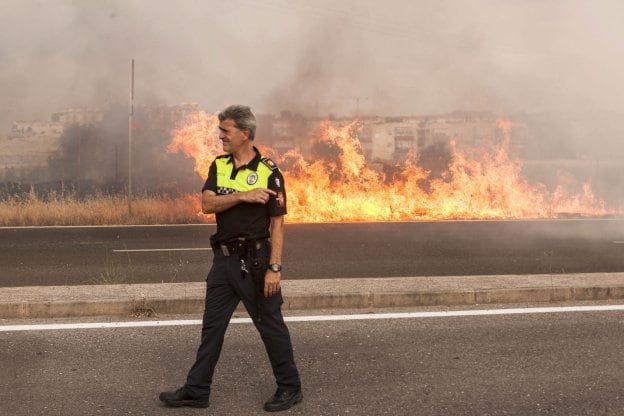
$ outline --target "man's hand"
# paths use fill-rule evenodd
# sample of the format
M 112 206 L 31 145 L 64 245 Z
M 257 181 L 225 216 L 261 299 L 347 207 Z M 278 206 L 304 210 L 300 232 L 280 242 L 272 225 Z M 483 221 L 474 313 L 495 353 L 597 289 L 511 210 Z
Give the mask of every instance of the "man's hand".
M 265 273 L 264 286 L 264 296 L 269 297 L 273 296 L 279 293 L 281 287 L 280 283 L 281 279 L 281 272 L 274 272 L 270 269 Z
M 276 192 L 270 189 L 258 188 L 249 191 L 240 193 L 240 198 L 243 202 L 252 203 L 258 203 L 265 204 L 268 202 L 271 195 L 276 195 Z

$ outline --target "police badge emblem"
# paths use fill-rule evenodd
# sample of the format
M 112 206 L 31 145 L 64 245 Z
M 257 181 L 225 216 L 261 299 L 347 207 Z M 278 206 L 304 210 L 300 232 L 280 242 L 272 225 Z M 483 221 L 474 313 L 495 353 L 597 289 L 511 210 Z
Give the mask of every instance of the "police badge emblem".
M 247 176 L 247 184 L 249 185 L 253 185 L 257 182 L 258 178 L 258 177 L 257 173 L 253 172 Z

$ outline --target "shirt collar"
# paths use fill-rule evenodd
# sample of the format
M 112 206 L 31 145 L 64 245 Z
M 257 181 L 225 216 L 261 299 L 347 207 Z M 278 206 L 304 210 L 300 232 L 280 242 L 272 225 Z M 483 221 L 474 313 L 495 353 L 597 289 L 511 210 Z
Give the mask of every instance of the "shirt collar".
M 255 152 L 255 155 L 253 159 L 245 165 L 243 165 L 237 170 L 240 170 L 246 168 L 255 171 L 257 171 L 258 167 L 258 165 L 261 159 L 261 155 L 258 149 L 254 146 L 253 148 Z M 233 156 L 231 153 L 230 155 L 227 163 L 229 163 L 233 164 Z

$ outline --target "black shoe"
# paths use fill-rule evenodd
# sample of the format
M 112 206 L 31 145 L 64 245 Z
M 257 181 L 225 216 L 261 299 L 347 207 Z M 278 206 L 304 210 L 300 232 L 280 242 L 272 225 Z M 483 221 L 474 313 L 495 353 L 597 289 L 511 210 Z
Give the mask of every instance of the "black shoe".
M 209 405 L 209 397 L 199 398 L 195 397 L 188 393 L 184 387 L 183 387 L 173 392 L 164 392 L 159 395 L 159 399 L 167 406 L 172 407 L 180 407 L 187 406 L 197 408 L 207 408 Z
M 286 410 L 290 408 L 294 405 L 302 401 L 303 395 L 301 389 L 293 390 L 286 390 L 279 387 L 271 400 L 265 403 L 264 410 L 271 412 L 276 411 L 281 411 Z

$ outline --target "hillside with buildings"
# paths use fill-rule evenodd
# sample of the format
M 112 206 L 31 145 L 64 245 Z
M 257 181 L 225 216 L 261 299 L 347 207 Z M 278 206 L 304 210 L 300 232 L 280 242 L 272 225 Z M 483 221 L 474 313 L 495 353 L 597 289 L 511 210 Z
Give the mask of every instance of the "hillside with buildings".
M 15 121 L 12 125 L 11 130 L 5 135 L 0 137 L 0 177 L 5 181 L 11 181 L 23 179 L 33 172 L 47 168 L 49 158 L 61 145 L 61 138 L 67 126 L 74 125 L 88 125 L 100 123 L 103 118 L 103 112 L 91 109 L 70 109 L 52 114 L 49 120 Z
M 500 139 L 500 132 L 496 124 L 496 116 L 488 113 L 457 112 L 449 114 L 433 116 L 393 117 L 365 117 L 360 119 L 360 126 L 356 133 L 365 156 L 371 162 L 392 164 L 403 159 L 409 150 L 418 152 L 430 146 L 438 144 L 449 144 L 452 139 L 462 148 L 471 148 L 491 144 Z M 73 109 L 52 114 L 49 120 L 15 121 L 9 133 L 0 140 L 0 178 L 5 180 L 27 179 L 27 171 L 47 169 L 50 157 L 60 148 L 62 136 L 68 126 L 97 126 L 103 122 L 105 115 L 103 111 L 91 109 Z M 260 114 L 258 136 L 262 138 L 263 142 L 280 153 L 295 149 L 306 155 L 310 153 L 311 139 L 321 120 L 316 118 L 308 118 L 284 112 L 277 116 Z M 185 104 L 177 106 L 146 107 L 137 111 L 135 130 L 150 135 L 166 135 L 191 112 L 200 110 L 197 105 Z M 513 146 L 518 152 L 524 147 L 527 140 L 527 129 L 525 123 L 513 124 Z
M 0 183 L 20 183 L 22 188 L 39 183 L 53 183 L 86 182 L 92 187 L 102 186 L 115 192 L 123 192 L 128 176 L 128 118 L 126 108 L 104 110 L 88 109 L 72 109 L 51 114 L 48 120 L 15 121 L 10 131 L 0 138 Z M 522 115 L 510 117 L 507 151 L 511 158 L 523 161 L 526 177 L 549 185 L 563 170 L 579 177 L 598 181 L 597 188 L 608 193 L 622 185 L 624 151 L 617 143 L 624 134 L 610 118 L 603 119 L 602 123 L 591 123 L 576 115 Z M 421 163 L 428 169 L 435 168 L 435 164 L 450 158 L 451 146 L 466 154 L 477 149 L 488 149 L 505 140 L 498 116 L 493 113 L 458 111 L 446 114 L 394 117 L 360 117 L 354 124 L 354 133 L 368 162 L 384 169 L 402 163 L 410 151 L 421 155 Z M 187 120 L 187 116 L 203 110 L 196 104 L 182 104 L 173 106 L 149 106 L 136 108 L 133 124 L 133 172 L 138 189 L 144 192 L 176 193 L 196 191 L 200 179 L 193 173 L 192 162 L 180 154 L 172 154 L 166 151 L 173 130 Z M 307 158 L 315 158 L 314 137 L 323 119 L 283 111 L 278 115 L 258 115 L 258 141 L 282 155 L 293 148 Z M 330 119 L 330 123 L 347 124 L 356 119 Z M 438 162 L 426 159 L 435 158 Z

